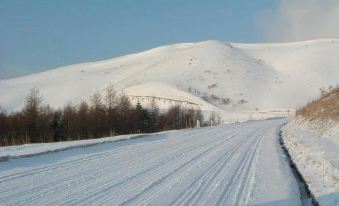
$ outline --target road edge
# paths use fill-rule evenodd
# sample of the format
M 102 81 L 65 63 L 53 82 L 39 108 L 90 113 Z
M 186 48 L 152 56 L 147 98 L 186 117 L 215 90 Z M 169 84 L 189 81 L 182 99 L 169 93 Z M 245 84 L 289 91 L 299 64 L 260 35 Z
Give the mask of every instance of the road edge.
M 7 155 L 9 156 L 0 156 L 0 163 L 9 161 L 12 159 L 16 159 L 33 157 L 47 154 L 59 152 L 69 150 L 80 148 L 90 147 L 103 144 L 115 143 L 117 142 L 135 139 L 142 138 L 149 136 L 152 136 L 149 134 L 137 134 L 127 138 L 120 139 L 105 141 L 101 142 L 97 142 L 85 144 L 70 146 L 68 147 L 51 150 L 49 150 L 41 152 L 29 154 L 27 154 L 15 156 Z
M 307 195 L 311 200 L 312 204 L 315 206 L 319 206 L 319 202 L 316 199 L 314 195 L 310 189 L 309 186 L 300 172 L 297 167 L 297 166 L 292 159 L 292 158 L 288 150 L 285 145 L 282 133 L 282 128 L 288 123 L 286 123 L 280 128 L 279 133 L 279 142 L 284 153 L 294 176 L 296 177 L 296 181 L 297 181 L 302 183 L 305 189 Z M 300 191 L 300 188 L 299 189 Z

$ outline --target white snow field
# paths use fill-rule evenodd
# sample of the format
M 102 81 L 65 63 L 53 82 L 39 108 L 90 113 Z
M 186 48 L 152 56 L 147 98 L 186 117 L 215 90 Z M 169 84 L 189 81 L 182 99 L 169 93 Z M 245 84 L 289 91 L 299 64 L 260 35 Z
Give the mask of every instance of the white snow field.
M 315 121 L 311 122 L 300 118 L 290 121 L 283 129 L 283 135 L 285 143 L 293 160 L 302 174 L 310 189 L 321 206 L 339 206 L 339 124 L 336 122 L 329 122 L 325 123 Z
M 277 116 L 277 111 L 284 111 L 295 108 L 304 104 L 317 96 L 320 87 L 338 84 L 339 68 L 339 39 L 324 39 L 292 43 L 250 44 L 227 43 L 218 41 L 210 41 L 178 44 L 160 47 L 143 52 L 106 60 L 62 67 L 45 72 L 17 78 L 0 81 L 0 105 L 9 111 L 20 109 L 24 103 L 24 99 L 32 87 L 39 88 L 47 103 L 54 107 L 63 107 L 68 100 L 77 103 L 80 99 L 85 99 L 97 91 L 103 91 L 111 83 L 118 92 L 124 91 L 128 95 L 161 97 L 176 100 L 189 101 L 195 103 L 204 111 L 223 111 L 232 119 L 264 118 L 268 116 Z M 157 103 L 162 107 L 168 107 L 171 102 L 160 99 Z
M 0 205 L 266 205 L 284 205 L 288 206 L 301 205 L 300 196 L 298 185 L 281 150 L 278 139 L 278 132 L 286 119 L 272 119 L 263 121 L 255 121 L 204 128 L 164 132 L 151 135 L 146 137 L 95 145 L 90 147 L 82 147 L 30 157 L 13 159 L 5 162 L 0 162 Z

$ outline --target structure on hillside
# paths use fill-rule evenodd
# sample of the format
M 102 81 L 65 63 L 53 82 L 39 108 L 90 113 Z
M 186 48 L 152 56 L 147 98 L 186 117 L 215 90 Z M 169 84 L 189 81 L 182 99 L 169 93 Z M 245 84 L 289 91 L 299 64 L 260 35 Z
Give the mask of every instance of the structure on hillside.
M 174 99 L 160 97 L 154 96 L 146 96 L 132 95 L 128 95 L 129 98 L 131 98 L 131 100 L 135 100 L 139 102 L 149 102 L 154 101 L 166 103 L 183 106 L 186 106 L 199 107 L 200 105 L 196 103 L 189 101 Z

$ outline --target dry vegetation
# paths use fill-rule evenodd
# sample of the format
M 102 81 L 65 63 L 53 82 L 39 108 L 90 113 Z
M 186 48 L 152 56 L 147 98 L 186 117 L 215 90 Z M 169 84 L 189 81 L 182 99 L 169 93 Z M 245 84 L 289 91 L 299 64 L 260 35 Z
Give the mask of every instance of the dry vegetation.
M 296 112 L 296 116 L 301 116 L 311 121 L 315 120 L 326 121 L 331 120 L 338 121 L 339 123 L 339 86 L 335 86 L 337 87 L 330 87 L 327 89 L 321 89 L 320 88 L 321 94 L 320 98 L 314 100 L 303 107 L 299 108 Z

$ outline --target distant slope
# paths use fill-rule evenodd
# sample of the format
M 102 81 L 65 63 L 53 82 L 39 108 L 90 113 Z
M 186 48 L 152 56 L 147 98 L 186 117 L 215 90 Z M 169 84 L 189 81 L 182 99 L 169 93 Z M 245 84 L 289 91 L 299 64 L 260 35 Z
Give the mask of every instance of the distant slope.
M 66 66 L 45 72 L 13 79 L 0 81 L 0 105 L 9 110 L 15 110 L 21 107 L 25 96 L 33 86 L 39 88 L 46 101 L 56 108 L 62 106 L 68 101 L 76 102 L 89 96 L 97 90 L 102 90 L 112 83 L 118 92 L 123 91 L 128 94 L 144 96 L 151 95 L 172 99 L 179 99 L 187 101 L 193 101 L 201 106 L 205 111 L 224 110 L 232 110 L 249 111 L 257 108 L 262 109 L 292 108 L 305 103 L 316 95 L 319 88 L 337 83 L 339 75 L 339 59 L 337 55 L 339 51 L 339 40 L 329 39 L 294 43 L 274 44 L 262 44 L 250 45 L 212 41 L 178 44 L 161 47 L 138 53 L 102 61 Z
M 279 73 L 273 80 L 276 84 L 272 83 L 271 93 L 274 93 L 276 97 L 282 105 L 300 106 L 313 99 L 318 96 L 319 89 L 324 86 L 335 85 L 339 83 L 339 60 L 338 56 L 339 48 L 339 40 L 335 39 L 326 39 L 322 40 L 317 40 L 291 43 L 256 45 L 237 44 L 248 56 L 256 59 Z M 285 94 L 288 94 L 288 98 L 286 98 Z

